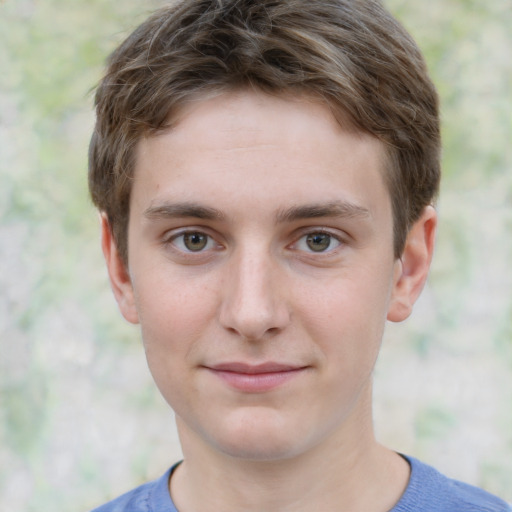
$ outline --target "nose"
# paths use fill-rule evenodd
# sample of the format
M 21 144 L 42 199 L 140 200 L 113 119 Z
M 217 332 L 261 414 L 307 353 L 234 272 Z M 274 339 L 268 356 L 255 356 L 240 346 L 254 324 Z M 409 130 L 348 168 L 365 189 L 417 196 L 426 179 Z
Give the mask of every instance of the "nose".
M 285 296 L 281 274 L 285 270 L 279 268 L 278 262 L 273 261 L 270 254 L 265 254 L 263 250 L 247 250 L 235 257 L 226 270 L 226 277 L 222 294 L 223 298 L 220 311 L 220 321 L 224 328 L 245 339 L 257 341 L 276 334 L 283 330 L 290 322 L 290 312 Z

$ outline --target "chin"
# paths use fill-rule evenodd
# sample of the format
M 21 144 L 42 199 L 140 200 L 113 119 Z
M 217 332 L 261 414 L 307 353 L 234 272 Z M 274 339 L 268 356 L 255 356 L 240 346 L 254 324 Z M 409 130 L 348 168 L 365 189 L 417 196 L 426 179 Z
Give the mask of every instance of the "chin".
M 287 422 L 277 414 L 252 414 L 241 417 L 228 419 L 221 431 L 213 435 L 213 442 L 219 451 L 233 458 L 256 461 L 276 461 L 292 458 L 305 451 L 310 443 L 308 436 L 297 427 L 291 428 Z
M 259 436 L 255 439 L 245 435 L 245 439 L 231 439 L 226 442 L 219 442 L 217 448 L 225 454 L 232 458 L 250 461 L 279 461 L 293 458 L 301 452 L 296 443 L 290 442 L 290 439 L 278 438 L 271 438 Z

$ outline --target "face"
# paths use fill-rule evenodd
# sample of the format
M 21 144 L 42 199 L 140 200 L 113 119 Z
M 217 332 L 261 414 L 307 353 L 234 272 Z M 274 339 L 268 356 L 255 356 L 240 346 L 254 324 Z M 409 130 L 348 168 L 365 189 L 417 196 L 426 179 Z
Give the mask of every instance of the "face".
M 371 374 L 379 349 L 386 317 L 401 319 L 403 261 L 393 259 L 393 228 L 390 198 L 383 179 L 384 153 L 380 142 L 370 136 L 341 128 L 327 107 L 310 98 L 271 97 L 253 92 L 233 92 L 196 102 L 184 109 L 171 130 L 139 142 L 129 224 L 129 268 L 124 271 L 106 226 L 103 241 L 113 287 L 122 312 L 130 322 L 140 322 L 149 367 L 161 392 L 176 413 L 180 430 L 189 432 L 212 450 L 237 457 L 266 460 L 292 457 L 364 426 L 368 418 Z

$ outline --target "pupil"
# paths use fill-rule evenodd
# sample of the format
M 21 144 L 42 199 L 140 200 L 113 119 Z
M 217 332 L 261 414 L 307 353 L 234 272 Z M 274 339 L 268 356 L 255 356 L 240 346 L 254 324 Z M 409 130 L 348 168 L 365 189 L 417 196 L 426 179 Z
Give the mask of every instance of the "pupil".
M 315 233 L 317 234 L 308 235 L 307 240 L 307 244 L 310 249 L 316 252 L 320 252 L 325 250 L 329 247 L 330 243 L 330 235 L 321 233 Z
M 205 248 L 207 244 L 207 236 L 203 234 L 199 233 L 189 233 L 184 235 L 184 243 L 188 250 L 193 251 L 199 251 Z

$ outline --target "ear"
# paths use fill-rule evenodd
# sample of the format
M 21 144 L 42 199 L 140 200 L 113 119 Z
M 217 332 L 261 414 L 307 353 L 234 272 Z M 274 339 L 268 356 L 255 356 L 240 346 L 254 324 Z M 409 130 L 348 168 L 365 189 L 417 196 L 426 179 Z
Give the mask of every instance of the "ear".
M 411 314 L 413 307 L 423 288 L 427 278 L 434 250 L 437 221 L 437 215 L 435 210 L 431 205 L 424 209 L 422 214 L 409 231 L 402 256 L 396 260 L 394 281 L 390 304 L 387 317 L 389 321 L 398 322 L 403 321 Z
M 118 251 L 114 240 L 109 222 L 105 213 L 102 213 L 100 218 L 101 224 L 101 244 L 108 271 L 111 287 L 119 308 L 122 314 L 127 321 L 134 324 L 138 323 L 138 315 L 135 303 L 133 289 L 130 276 L 127 268 Z

